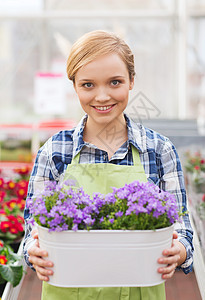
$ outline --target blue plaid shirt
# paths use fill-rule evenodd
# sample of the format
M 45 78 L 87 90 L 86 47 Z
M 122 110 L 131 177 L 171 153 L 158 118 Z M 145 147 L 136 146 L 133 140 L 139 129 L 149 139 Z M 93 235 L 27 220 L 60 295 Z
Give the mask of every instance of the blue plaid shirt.
M 79 163 L 109 163 L 121 165 L 133 165 L 132 153 L 130 144 L 134 145 L 139 150 L 140 159 L 145 171 L 148 181 L 155 183 L 161 189 L 175 194 L 178 204 L 179 210 L 187 211 L 186 194 L 182 169 L 178 155 L 175 148 L 169 139 L 150 129 L 144 127 L 142 124 L 136 123 L 124 114 L 127 126 L 128 134 L 128 140 L 122 144 L 120 132 L 117 133 L 113 128 L 105 127 L 107 135 L 107 139 L 103 140 L 108 148 L 113 138 L 113 134 L 119 138 L 119 148 L 109 160 L 107 152 L 99 149 L 94 145 L 83 141 L 83 131 L 87 119 L 87 115 L 84 116 L 76 128 L 69 130 L 61 131 L 53 136 L 42 146 L 38 152 L 33 169 L 31 174 L 28 191 L 28 198 L 35 197 L 36 192 L 44 188 L 44 181 L 51 180 L 59 181 L 64 175 L 67 165 L 71 163 L 72 157 L 75 157 L 80 151 L 80 158 Z M 175 229 L 178 233 L 178 239 L 186 247 L 187 256 L 185 261 L 179 268 L 183 270 L 186 274 L 192 271 L 193 259 L 193 246 L 192 242 L 193 236 L 193 232 L 187 213 L 183 218 L 182 223 L 175 223 Z M 24 212 L 25 222 L 24 256 L 28 265 L 32 268 L 31 264 L 28 260 L 28 254 L 27 250 L 32 246 L 35 241 L 31 236 L 32 225 L 27 223 L 30 216 L 29 211 L 26 207 Z M 101 133 L 99 133 L 97 138 L 101 139 Z

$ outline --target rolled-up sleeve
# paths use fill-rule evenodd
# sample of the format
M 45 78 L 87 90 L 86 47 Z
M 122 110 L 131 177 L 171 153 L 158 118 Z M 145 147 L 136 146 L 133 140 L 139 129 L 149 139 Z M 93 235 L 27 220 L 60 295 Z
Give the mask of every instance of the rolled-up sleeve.
M 171 193 L 175 194 L 178 206 L 179 211 L 185 212 L 185 215 L 181 217 L 181 221 L 175 224 L 175 229 L 178 233 L 178 239 L 184 246 L 186 250 L 186 255 L 187 253 L 186 259 L 182 265 L 177 268 L 180 269 L 186 274 L 192 271 L 193 265 L 193 250 L 194 252 L 193 243 L 193 231 L 187 211 L 187 200 L 185 188 L 184 179 L 183 173 L 179 157 L 173 144 L 167 139 L 161 151 L 160 179 L 160 188 Z

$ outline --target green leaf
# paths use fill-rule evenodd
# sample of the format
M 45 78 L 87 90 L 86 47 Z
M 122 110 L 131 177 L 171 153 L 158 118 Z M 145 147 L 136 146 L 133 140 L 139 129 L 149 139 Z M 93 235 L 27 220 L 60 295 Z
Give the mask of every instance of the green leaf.
M 23 273 L 23 266 L 5 265 L 0 265 L 0 273 L 3 279 L 5 279 L 7 281 L 12 283 L 13 287 L 17 286 L 19 283 L 22 277 Z
M 17 238 L 17 234 L 12 234 L 9 232 L 4 233 L 0 232 L 0 238 L 5 241 L 10 240 L 12 241 L 16 239 Z
M 5 283 L 5 279 L 2 278 L 1 273 L 0 276 L 0 284 L 1 284 Z
M 14 250 L 9 246 L 7 246 L 8 250 L 8 260 L 10 260 L 17 261 L 22 259 L 22 256 L 19 255 L 12 251 Z

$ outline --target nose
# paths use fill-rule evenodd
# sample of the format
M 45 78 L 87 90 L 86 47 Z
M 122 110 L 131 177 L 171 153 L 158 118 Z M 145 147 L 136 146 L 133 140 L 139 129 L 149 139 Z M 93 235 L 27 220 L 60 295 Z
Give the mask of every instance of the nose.
M 106 101 L 111 99 L 111 98 L 108 91 L 105 87 L 99 87 L 97 90 L 95 97 L 95 100 L 98 101 Z

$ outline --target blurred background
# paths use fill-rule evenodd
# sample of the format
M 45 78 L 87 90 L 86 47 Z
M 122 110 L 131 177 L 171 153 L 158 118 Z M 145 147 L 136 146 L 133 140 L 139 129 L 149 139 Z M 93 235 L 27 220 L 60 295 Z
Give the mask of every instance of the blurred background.
M 83 1 L 63 0 L 59 1 L 55 0 L 0 0 L 0 66 L 1 70 L 0 87 L 0 102 L 1 106 L 0 117 L 0 123 L 21 122 L 35 122 L 51 115 L 45 111 L 41 113 L 36 106 L 36 82 L 39 73 L 62 74 L 64 91 L 65 103 L 62 99 L 63 110 L 59 108 L 58 116 L 69 118 L 79 118 L 79 105 L 74 96 L 72 86 L 66 77 L 66 61 L 70 47 L 74 41 L 86 32 L 97 29 L 103 29 L 115 32 L 125 39 L 135 54 L 136 74 L 137 74 L 134 94 L 141 90 L 160 110 L 159 118 L 176 119 L 193 119 L 204 118 L 205 86 L 204 72 L 205 68 L 205 45 L 204 41 L 205 31 L 205 0 L 199 0 L 119 0 Z
M 131 93 L 127 111 L 131 117 L 169 137 L 177 147 L 183 165 L 191 209 L 196 228 L 199 253 L 196 260 L 201 268 L 198 272 L 197 279 L 201 294 L 205 298 L 204 283 L 205 273 L 204 269 L 205 237 L 205 205 L 197 210 L 198 205 L 204 202 L 205 171 L 204 167 L 205 129 L 205 0 L 86 0 L 0 0 L 0 160 L 0 166 L 1 170 L 27 165 L 31 167 L 37 151 L 47 138 L 59 130 L 75 126 L 84 114 L 80 106 L 72 85 L 66 75 L 66 62 L 70 48 L 74 41 L 86 32 L 98 29 L 113 31 L 125 39 L 135 55 L 135 67 L 136 71 L 135 88 Z M 196 188 L 195 181 L 200 183 Z M 195 297 L 185 299 L 199 299 Z

